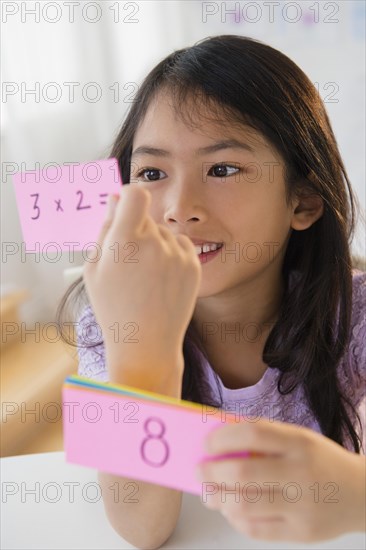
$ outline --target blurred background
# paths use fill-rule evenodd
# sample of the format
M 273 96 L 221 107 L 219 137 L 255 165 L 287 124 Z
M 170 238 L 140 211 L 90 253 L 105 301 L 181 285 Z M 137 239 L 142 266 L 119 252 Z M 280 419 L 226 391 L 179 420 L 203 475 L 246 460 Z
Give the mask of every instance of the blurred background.
M 296 62 L 316 85 L 325 104 L 353 187 L 364 212 L 365 202 L 365 4 L 362 0 L 293 2 L 279 1 L 204 2 L 200 1 L 113 1 L 91 2 L 81 0 L 77 2 L 2 2 L 1 65 L 2 69 L 1 138 L 2 173 L 1 190 L 1 319 L 2 323 L 1 352 L 1 456 L 62 449 L 61 386 L 66 375 L 77 372 L 77 350 L 65 346 L 53 331 L 52 323 L 57 306 L 70 281 L 64 274 L 65 269 L 83 264 L 81 253 L 76 253 L 72 263 L 66 253 L 60 260 L 52 262 L 50 253 L 44 258 L 31 253 L 21 254 L 22 235 L 12 178 L 14 172 L 41 168 L 48 163 L 83 162 L 106 158 L 126 113 L 143 78 L 154 65 L 173 50 L 189 46 L 206 37 L 221 34 L 236 34 L 254 37 L 280 50 Z M 352 248 L 356 264 L 364 269 L 365 245 L 364 226 L 359 222 Z M 4 254 L 4 243 L 13 243 L 16 254 Z

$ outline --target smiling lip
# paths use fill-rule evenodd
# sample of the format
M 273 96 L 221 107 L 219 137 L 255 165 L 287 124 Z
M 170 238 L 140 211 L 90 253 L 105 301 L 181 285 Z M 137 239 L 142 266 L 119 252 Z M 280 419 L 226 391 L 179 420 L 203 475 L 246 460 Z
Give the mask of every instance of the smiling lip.
M 201 264 L 204 263 L 206 263 L 213 259 L 214 257 L 218 255 L 221 249 L 221 247 L 213 251 L 211 251 L 204 253 L 199 254 L 198 257 Z
M 216 241 L 204 240 L 201 238 L 193 238 L 186 235 L 191 240 L 193 244 L 197 245 L 212 244 L 224 244 L 220 241 Z

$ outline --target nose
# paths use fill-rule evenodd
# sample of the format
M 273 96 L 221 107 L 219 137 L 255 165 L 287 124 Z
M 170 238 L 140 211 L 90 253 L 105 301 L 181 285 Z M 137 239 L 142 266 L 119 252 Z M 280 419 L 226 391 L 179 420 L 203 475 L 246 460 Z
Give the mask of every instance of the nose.
M 206 221 L 207 217 L 207 212 L 202 199 L 197 192 L 197 185 L 195 190 L 193 189 L 193 185 L 187 185 L 179 184 L 172 187 L 171 193 L 166 198 L 166 204 L 164 216 L 164 221 L 168 226 L 173 227 L 175 223 L 183 226 L 187 223 L 197 223 Z

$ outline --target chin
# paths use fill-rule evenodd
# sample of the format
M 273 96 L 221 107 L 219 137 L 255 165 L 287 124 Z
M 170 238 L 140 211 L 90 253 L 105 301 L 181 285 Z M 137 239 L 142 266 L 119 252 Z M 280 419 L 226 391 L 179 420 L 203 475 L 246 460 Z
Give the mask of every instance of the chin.
M 217 279 L 209 281 L 202 274 L 201 284 L 197 295 L 197 299 L 204 298 L 212 297 L 220 294 L 231 286 L 222 282 L 220 284 Z

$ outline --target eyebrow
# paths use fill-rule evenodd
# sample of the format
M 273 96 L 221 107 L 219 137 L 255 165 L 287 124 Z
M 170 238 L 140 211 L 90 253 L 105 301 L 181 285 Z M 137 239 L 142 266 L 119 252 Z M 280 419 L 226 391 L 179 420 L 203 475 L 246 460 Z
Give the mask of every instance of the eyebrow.
M 238 149 L 248 151 L 254 154 L 254 149 L 246 143 L 239 141 L 235 139 L 230 139 L 226 140 L 222 140 L 211 145 L 197 149 L 194 156 L 201 156 L 221 150 L 228 149 Z M 145 145 L 143 145 L 135 149 L 132 153 L 131 158 L 138 155 L 146 154 L 154 156 L 163 157 L 170 157 L 172 156 L 170 152 L 166 150 Z

